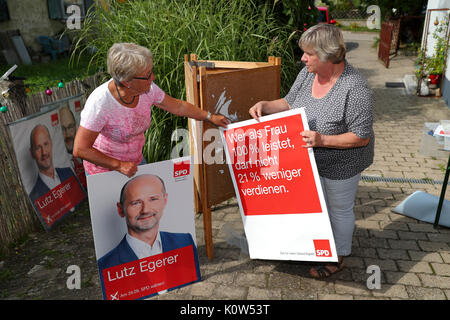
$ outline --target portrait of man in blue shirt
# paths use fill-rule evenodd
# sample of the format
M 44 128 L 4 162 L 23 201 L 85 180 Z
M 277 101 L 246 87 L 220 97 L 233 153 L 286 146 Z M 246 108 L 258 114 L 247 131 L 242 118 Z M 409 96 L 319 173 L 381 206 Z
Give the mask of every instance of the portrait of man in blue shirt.
M 36 201 L 51 190 L 58 186 L 69 178 L 74 177 L 75 179 L 75 174 L 70 167 L 65 167 L 59 168 L 54 166 L 53 157 L 53 144 L 51 136 L 47 127 L 42 124 L 37 124 L 32 130 L 30 134 L 30 154 L 37 166 L 38 170 L 38 175 L 29 196 L 35 208 L 39 214 L 39 218 L 42 220 L 42 216 L 40 215 L 40 211 L 36 205 Z M 71 211 L 75 211 L 72 207 Z
M 118 214 L 125 220 L 127 227 L 127 232 L 120 243 L 113 249 L 97 261 L 99 267 L 102 286 L 104 289 L 102 270 L 108 268 L 188 246 L 192 245 L 197 276 L 198 281 L 200 278 L 200 272 L 198 262 L 196 245 L 190 233 L 175 233 L 162 231 L 158 228 L 168 200 L 168 194 L 166 190 L 164 182 L 159 176 L 150 174 L 144 174 L 135 177 L 126 182 L 121 190 L 120 199 L 117 205 Z

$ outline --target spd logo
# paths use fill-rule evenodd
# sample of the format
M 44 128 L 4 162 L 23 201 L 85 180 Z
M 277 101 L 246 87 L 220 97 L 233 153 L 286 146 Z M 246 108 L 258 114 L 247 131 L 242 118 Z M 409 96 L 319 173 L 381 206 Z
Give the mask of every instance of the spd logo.
M 52 114 L 51 115 L 51 122 L 53 127 L 58 125 L 59 123 L 59 121 L 58 114 L 56 113 Z
M 182 178 L 190 174 L 190 163 L 189 161 L 185 161 L 185 162 L 174 163 L 174 172 L 173 177 L 176 179 Z
M 80 112 L 82 108 L 81 109 L 81 104 L 80 100 L 78 100 L 74 102 L 75 108 L 75 112 Z
M 325 239 L 321 240 L 313 240 L 315 249 L 315 253 L 317 257 L 331 257 L 332 255 L 330 246 L 329 241 L 328 239 Z

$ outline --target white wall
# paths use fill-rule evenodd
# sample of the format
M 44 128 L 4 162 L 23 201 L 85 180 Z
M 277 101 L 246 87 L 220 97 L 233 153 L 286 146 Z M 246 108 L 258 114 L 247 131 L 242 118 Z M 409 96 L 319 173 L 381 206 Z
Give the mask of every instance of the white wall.
M 433 54 L 436 41 L 433 37 L 433 32 L 435 31 L 436 27 L 434 23 L 436 19 L 440 22 L 447 16 L 449 11 L 434 11 L 430 13 L 429 17 L 428 36 L 426 40 L 427 42 L 426 53 L 427 51 L 427 56 L 431 56 Z M 450 0 L 429 0 L 427 10 L 431 9 L 450 8 Z M 424 27 L 422 41 L 422 47 L 424 44 L 426 28 L 426 18 L 424 22 Z
M 439 22 L 445 16 L 443 15 L 448 15 L 448 11 L 444 11 L 440 12 L 432 12 L 430 16 L 430 20 L 427 41 L 427 46 L 426 50 L 429 57 L 434 52 L 435 41 L 432 36 L 433 32 L 435 29 L 434 22 L 437 16 Z M 442 93 L 445 101 L 448 106 L 450 106 L 450 49 L 447 58 L 447 63 L 445 76 Z M 429 0 L 428 2 L 427 9 L 450 8 L 450 0 Z M 426 29 L 426 25 L 424 25 L 424 30 L 422 42 L 422 48 L 424 43 L 424 37 Z

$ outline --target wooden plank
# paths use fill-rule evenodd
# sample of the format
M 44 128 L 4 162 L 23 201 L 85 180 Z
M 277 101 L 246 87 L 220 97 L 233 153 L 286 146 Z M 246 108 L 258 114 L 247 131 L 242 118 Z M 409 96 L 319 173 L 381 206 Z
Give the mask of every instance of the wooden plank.
M 197 60 L 202 62 L 214 62 L 216 68 L 208 69 L 204 66 L 198 67 L 199 79 L 200 83 L 196 91 L 197 75 L 195 64 L 191 67 L 185 55 L 185 75 L 187 98 L 189 102 L 197 101 L 201 109 L 216 113 L 223 114 L 233 121 L 241 121 L 250 119 L 249 108 L 259 101 L 280 99 L 281 71 L 281 59 L 277 57 L 269 57 L 267 62 L 244 62 L 205 60 Z M 199 157 L 200 164 L 196 165 L 199 169 L 194 175 L 194 179 L 199 182 L 194 186 L 199 190 L 201 208 L 203 213 L 204 235 L 206 253 L 209 259 L 213 260 L 214 252 L 212 237 L 212 218 L 211 207 L 235 196 L 235 192 L 227 164 L 225 162 L 225 155 L 222 154 L 222 164 L 206 158 L 209 154 L 214 160 L 216 151 L 223 150 L 222 142 L 219 135 L 213 135 L 212 139 L 217 139 L 217 141 L 207 141 L 204 134 L 209 129 L 218 129 L 209 122 L 189 121 L 189 127 L 191 138 L 191 146 L 196 142 L 201 148 L 193 150 Z M 191 54 L 191 61 L 196 61 L 197 55 Z M 195 92 L 198 92 L 198 100 L 194 99 Z M 195 135 L 195 142 L 192 136 Z
M 269 67 L 239 70 L 240 71 L 220 74 L 206 74 L 202 104 L 212 113 L 221 113 L 230 118 L 233 118 L 238 121 L 242 121 L 250 119 L 248 111 L 256 102 L 263 100 L 272 100 L 279 99 L 280 95 L 280 76 L 281 68 L 278 64 Z M 205 181 L 208 192 L 208 206 L 216 205 L 230 198 L 235 196 L 235 192 L 227 164 L 225 162 L 221 164 L 216 163 L 210 164 L 205 167 L 207 179 Z M 215 150 L 224 149 L 221 140 L 209 142 L 215 144 Z M 215 127 L 209 123 L 204 123 L 204 131 Z M 211 153 L 213 148 L 209 147 L 206 153 L 204 149 L 204 157 Z M 215 153 L 209 155 L 215 158 Z
M 203 219 L 204 229 L 204 237 L 205 243 L 206 253 L 209 259 L 212 260 L 214 256 L 214 252 L 212 236 L 212 224 L 211 211 L 209 203 L 209 190 L 207 186 L 207 170 L 205 162 L 202 158 L 201 164 L 202 172 L 201 178 L 202 182 L 201 185 L 201 196 L 200 196 L 202 204 Z M 206 67 L 199 67 L 200 85 L 200 103 L 204 109 L 205 104 L 206 84 Z M 206 145 L 204 139 L 201 139 L 202 147 L 203 151 Z M 201 157 L 202 157 L 203 153 L 202 152 Z
M 190 138 L 190 154 L 194 156 L 194 171 L 193 175 L 194 177 L 193 181 L 194 185 L 194 202 L 195 212 L 199 213 L 201 210 L 200 188 L 202 169 L 198 163 L 200 163 L 199 158 L 199 154 L 201 157 L 201 146 L 198 138 L 201 133 L 200 123 L 199 125 L 195 119 L 188 119 L 188 127 Z M 191 66 L 187 60 L 188 58 L 186 54 L 184 63 L 185 77 L 186 101 L 198 106 L 199 104 L 197 78 L 197 68 Z
M 247 69 L 258 68 L 272 65 L 270 63 L 262 62 L 251 62 L 231 61 L 227 61 L 207 60 L 197 60 L 200 62 L 213 62 L 216 69 L 217 68 L 221 68 L 228 69 L 226 68 L 237 69 Z
M 391 43 L 390 54 L 397 54 L 399 43 L 399 37 L 400 33 L 401 21 L 402 18 L 397 19 L 399 20 L 395 20 L 389 21 L 392 23 L 393 27 Z

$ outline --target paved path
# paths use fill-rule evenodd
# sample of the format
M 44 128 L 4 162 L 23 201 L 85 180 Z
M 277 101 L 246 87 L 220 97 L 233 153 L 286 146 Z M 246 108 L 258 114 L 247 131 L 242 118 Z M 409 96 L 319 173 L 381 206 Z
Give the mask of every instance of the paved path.
M 345 259 L 346 269 L 322 282 L 308 277 L 309 263 L 280 261 L 250 260 L 242 249 L 230 243 L 238 239 L 230 233 L 241 234 L 243 229 L 238 207 L 235 198 L 216 207 L 213 213 L 214 258 L 211 262 L 206 257 L 203 236 L 202 216 L 196 217 L 196 228 L 201 269 L 203 281 L 160 296 L 153 299 L 249 299 L 286 300 L 309 299 L 450 299 L 450 230 L 445 228 L 434 229 L 432 225 L 393 213 L 391 209 L 417 189 L 439 196 L 441 185 L 388 182 L 381 181 L 373 182 L 361 181 L 357 194 L 355 211 L 356 221 L 352 255 Z M 402 56 L 393 58 L 389 70 L 377 61 L 376 49 L 371 48 L 373 34 L 360 34 L 344 33 L 350 49 L 347 57 L 350 63 L 359 68 L 368 79 L 374 91 L 376 100 L 375 117 L 376 147 L 374 164 L 362 175 L 394 178 L 443 180 L 442 167 L 446 165 L 447 158 L 426 156 L 419 154 L 423 122 L 436 122 L 441 119 L 450 119 L 450 111 L 441 98 L 422 98 L 406 94 L 402 88 L 385 88 L 385 82 L 401 81 L 404 75 L 414 73 L 414 59 Z M 76 215 L 51 233 L 37 232 L 15 248 L 16 253 L 0 263 L 0 299 L 102 299 L 95 261 L 95 256 L 89 214 Z M 82 289 L 69 291 L 66 286 L 66 269 L 70 264 L 80 265 L 82 274 Z M 371 290 L 367 288 L 366 282 L 370 274 L 365 271 L 372 265 L 379 266 L 381 271 L 381 289 Z
M 219 206 L 213 214 L 213 226 L 215 249 L 215 258 L 212 262 L 205 258 L 204 250 L 200 251 L 204 281 L 174 293 L 159 297 L 159 299 L 185 298 L 254 299 L 450 299 L 450 229 L 435 230 L 432 225 L 393 213 L 391 209 L 416 190 L 422 190 L 438 196 L 442 185 L 361 181 L 357 195 L 355 212 L 356 222 L 352 255 L 345 260 L 347 269 L 322 282 L 308 278 L 309 263 L 251 260 L 241 250 L 227 244 L 227 228 L 242 233 L 242 225 L 236 201 Z M 350 50 L 347 55 L 348 61 L 361 70 L 368 80 L 375 93 L 375 126 L 376 138 L 375 163 L 362 175 L 399 178 L 442 180 L 444 175 L 440 167 L 445 166 L 448 158 L 434 158 L 422 156 L 419 152 L 424 122 L 435 122 L 441 119 L 450 119 L 450 111 L 441 99 L 425 98 L 409 95 L 401 88 L 386 88 L 384 83 L 402 81 L 404 75 L 414 73 L 414 61 L 411 57 L 400 56 L 394 57 L 388 70 L 377 59 L 377 50 L 370 47 L 373 43 L 373 34 L 344 34 Z M 382 274 L 381 290 L 368 290 L 366 283 L 370 274 L 365 271 L 370 264 L 379 266 Z M 202 224 L 199 220 L 197 225 L 199 244 L 202 247 Z

